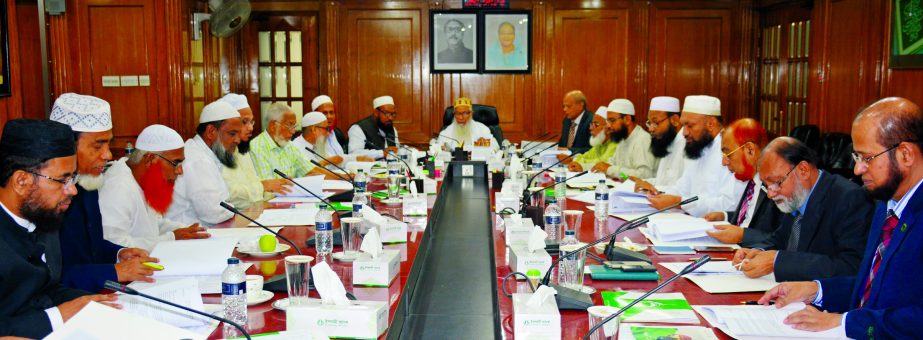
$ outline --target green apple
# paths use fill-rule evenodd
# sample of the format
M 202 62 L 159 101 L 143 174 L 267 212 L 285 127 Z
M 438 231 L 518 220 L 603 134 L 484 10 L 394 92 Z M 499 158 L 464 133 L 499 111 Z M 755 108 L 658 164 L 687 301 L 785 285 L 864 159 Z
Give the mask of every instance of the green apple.
M 262 252 L 270 252 L 275 251 L 277 244 L 277 240 L 274 235 L 262 235 L 259 240 L 259 247 Z

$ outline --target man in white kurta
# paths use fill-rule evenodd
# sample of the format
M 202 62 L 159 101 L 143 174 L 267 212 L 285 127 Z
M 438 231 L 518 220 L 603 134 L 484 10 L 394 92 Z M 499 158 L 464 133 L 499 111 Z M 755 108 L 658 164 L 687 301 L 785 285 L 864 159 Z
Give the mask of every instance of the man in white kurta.
M 735 178 L 733 174 L 722 164 L 721 139 L 722 126 L 718 118 L 720 114 L 720 99 L 708 96 L 686 96 L 681 118 L 683 123 L 686 142 L 685 152 L 687 157 L 684 166 L 684 172 L 673 188 L 665 188 L 665 194 L 648 196 L 652 206 L 659 209 L 675 204 L 697 195 L 699 200 L 681 207 L 690 214 L 699 217 L 711 211 L 733 211 L 747 184 Z
M 104 174 L 104 184 L 99 190 L 99 201 L 103 230 L 103 236 L 106 240 L 125 247 L 133 247 L 151 250 L 158 242 L 166 240 L 201 238 L 209 237 L 197 224 L 186 228 L 184 224 L 168 220 L 151 206 L 152 199 L 147 198 L 133 171 L 133 167 L 138 174 L 137 178 L 143 178 L 153 167 L 158 167 L 153 178 L 156 186 L 172 185 L 177 175 L 182 173 L 183 143 L 182 138 L 170 128 L 160 125 L 152 125 L 143 130 L 137 139 L 133 166 L 128 166 L 128 158 L 123 158 L 112 163 Z
M 375 160 L 369 157 L 353 154 L 343 154 L 341 148 L 337 154 L 336 148 L 340 146 L 335 140 L 331 141 L 330 137 L 334 135 L 329 129 L 329 122 L 326 115 L 320 112 L 313 111 L 306 114 L 302 119 L 302 134 L 294 139 L 291 143 L 309 160 L 313 160 L 327 169 L 332 171 L 337 170 L 337 166 L 345 169 L 346 163 L 359 160 L 370 162 Z M 324 158 L 318 157 L 316 153 Z M 315 152 L 308 151 L 309 149 Z
M 173 203 L 165 217 L 181 223 L 199 223 L 206 226 L 212 226 L 232 218 L 234 214 L 220 206 L 220 202 L 227 202 L 230 198 L 230 193 L 222 177 L 222 166 L 237 167 L 233 154 L 239 145 L 242 126 L 240 113 L 229 104 L 219 100 L 205 106 L 202 111 L 196 136 L 186 141 L 185 146 L 186 159 L 183 165 L 184 175 L 178 179 L 175 186 Z
M 635 123 L 635 113 L 633 104 L 626 99 L 616 99 L 611 101 L 607 109 L 608 130 L 612 141 L 619 144 L 612 157 L 606 163 L 599 163 L 592 168 L 592 172 L 603 172 L 609 177 L 619 179 L 625 179 L 629 176 L 640 177 L 651 177 L 657 169 L 657 160 L 650 151 L 650 144 L 651 138 L 649 133 Z
M 680 106 L 678 98 L 661 96 L 653 98 L 650 104 L 646 126 L 651 135 L 651 153 L 659 160 L 655 177 L 645 179 L 656 186 L 664 188 L 674 185 L 683 173 L 685 159 L 684 148 L 686 143 L 680 121 Z
M 438 138 L 437 143 L 447 150 L 451 150 L 459 146 L 469 151 L 471 146 L 482 146 L 489 147 L 491 151 L 499 150 L 499 146 L 496 140 L 487 126 L 473 119 L 473 114 L 471 100 L 463 97 L 455 99 L 454 106 L 454 118 L 451 124 L 441 131 Z

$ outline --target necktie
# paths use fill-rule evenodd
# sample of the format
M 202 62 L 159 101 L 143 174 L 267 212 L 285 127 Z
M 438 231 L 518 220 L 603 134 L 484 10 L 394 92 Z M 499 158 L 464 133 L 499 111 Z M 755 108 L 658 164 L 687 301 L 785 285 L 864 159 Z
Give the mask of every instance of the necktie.
M 578 123 L 575 119 L 573 122 L 572 120 L 571 128 L 568 137 L 567 147 L 572 149 L 575 138 L 576 130 L 577 132 Z
M 750 202 L 752 199 L 754 192 L 755 184 L 752 180 L 748 182 L 744 195 L 744 200 L 742 203 L 737 215 L 737 221 L 736 225 L 741 226 L 745 219 L 749 208 Z
M 786 249 L 789 251 L 797 251 L 798 245 L 800 239 L 801 225 L 801 220 L 803 216 L 802 214 L 798 213 L 791 227 L 791 232 L 787 247 Z
M 889 216 L 886 218 L 882 228 L 882 240 L 876 250 L 873 260 L 871 270 L 868 276 L 860 303 L 860 308 L 864 305 L 870 294 L 871 286 L 872 282 L 876 275 L 882 259 L 883 253 L 890 242 L 894 230 L 897 225 L 899 220 L 893 211 L 889 211 Z

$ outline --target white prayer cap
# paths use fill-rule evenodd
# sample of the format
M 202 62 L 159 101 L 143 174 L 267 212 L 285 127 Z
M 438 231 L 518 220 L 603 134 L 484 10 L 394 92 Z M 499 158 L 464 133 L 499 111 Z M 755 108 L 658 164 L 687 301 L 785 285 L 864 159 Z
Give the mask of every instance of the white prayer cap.
M 702 95 L 686 96 L 684 102 L 682 111 L 699 114 L 713 116 L 721 116 L 720 107 L 720 100 L 714 97 Z
M 182 137 L 173 129 L 163 125 L 155 124 L 147 127 L 141 132 L 137 138 L 135 145 L 136 149 L 151 152 L 157 152 L 174 150 L 184 148 L 184 143 Z
M 313 99 L 312 104 L 311 103 L 312 110 L 317 110 L 317 108 L 324 104 L 328 103 L 333 104 L 332 100 L 329 96 L 325 95 L 319 95 Z
M 373 108 L 377 109 L 378 108 L 384 105 L 394 105 L 394 101 L 392 97 L 390 96 L 380 96 L 382 97 L 378 97 L 373 100 Z
M 99 132 L 112 130 L 111 109 L 109 103 L 102 99 L 96 97 L 71 93 L 64 93 L 55 100 L 50 115 L 50 120 L 62 123 L 70 126 L 72 131 L 83 132 Z
M 610 102 L 607 108 L 607 112 L 613 112 L 622 114 L 627 115 L 635 115 L 635 111 L 632 102 L 626 99 L 615 99 Z
M 304 115 L 302 119 L 302 128 L 313 126 L 327 120 L 326 115 L 320 112 L 313 111 Z
M 234 118 L 240 118 L 240 113 L 230 104 L 221 100 L 217 100 L 205 106 L 200 115 L 199 124 L 218 121 Z
M 607 119 L 607 112 L 608 110 L 606 106 L 601 106 L 595 111 L 595 115 L 602 117 L 603 119 Z
M 655 97 L 651 99 L 649 110 L 655 111 L 674 112 L 680 112 L 680 106 L 679 101 L 677 98 L 666 96 L 661 96 L 659 97 Z
M 247 101 L 247 98 L 243 95 L 233 93 L 229 93 L 220 99 L 220 100 L 229 104 L 236 110 L 248 109 L 250 107 Z

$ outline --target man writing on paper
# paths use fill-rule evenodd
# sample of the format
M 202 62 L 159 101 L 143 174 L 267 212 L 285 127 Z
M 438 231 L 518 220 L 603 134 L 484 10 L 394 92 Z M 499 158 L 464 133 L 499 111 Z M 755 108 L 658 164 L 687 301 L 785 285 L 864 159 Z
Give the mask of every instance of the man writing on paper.
M 61 257 L 58 234 L 73 197 L 77 194 L 76 183 L 78 179 L 74 137 L 69 126 L 56 122 L 18 119 L 7 122 L 0 138 L 0 229 L 0 281 L 0 335 L 30 338 L 42 338 L 61 326 L 91 301 L 110 302 L 117 300 L 115 295 L 92 295 L 85 291 L 61 287 L 59 282 L 61 275 Z
M 589 126 L 592 120 L 592 113 L 587 110 L 587 97 L 579 90 L 569 91 L 564 97 L 562 107 L 564 115 L 560 137 L 558 144 L 559 149 L 568 149 L 573 153 L 580 153 L 584 152 L 590 148 L 589 141 Z
M 349 141 L 348 148 L 350 154 L 361 154 L 378 159 L 384 158 L 388 152 L 396 153 L 399 141 L 397 131 L 392 124 L 397 115 L 393 98 L 390 96 L 381 96 L 373 100 L 373 111 L 371 115 L 353 124 L 347 131 Z
M 91 291 L 101 291 L 106 280 L 123 282 L 132 281 L 152 281 L 153 269 L 141 263 L 158 261 L 149 257 L 148 251 L 138 248 L 125 248 L 104 239 L 98 189 L 102 186 L 104 179 L 102 175 L 107 162 L 113 158 L 108 146 L 113 138 L 110 105 L 106 101 L 99 98 L 71 93 L 64 93 L 55 101 L 49 119 L 68 125 L 72 129 L 76 145 L 77 171 L 80 176 L 76 187 L 77 193 L 73 198 L 60 233 L 60 241 L 63 264 L 62 283 L 66 286 Z
M 309 160 L 314 160 L 324 166 L 330 166 L 328 160 L 341 167 L 347 162 L 354 161 L 365 161 L 370 162 L 374 160 L 366 156 L 335 154 L 331 154 L 331 143 L 328 142 L 330 133 L 328 127 L 329 121 L 326 116 L 322 113 L 314 111 L 307 114 L 302 118 L 302 132 L 301 136 L 295 138 L 292 144 L 301 152 L 305 159 Z M 314 151 L 327 159 L 325 160 L 306 150 L 306 148 Z M 327 170 L 333 171 L 334 167 Z
M 222 175 L 229 192 L 229 202 L 239 209 L 245 209 L 255 204 L 272 198 L 274 194 L 285 194 L 290 192 L 289 182 L 283 179 L 272 179 L 260 180 L 255 171 L 250 151 L 250 140 L 255 123 L 254 116 L 245 96 L 239 94 L 229 93 L 220 99 L 231 105 L 241 114 L 242 130 L 240 136 L 240 142 L 234 155 L 236 167 L 222 167 Z
M 657 188 L 645 181 L 637 181 L 635 190 L 652 193 L 648 196 L 652 207 L 660 209 L 679 203 L 685 198 L 697 196 L 698 200 L 682 207 L 689 214 L 700 217 L 711 211 L 728 211 L 734 209 L 745 188 L 745 182 L 736 179 L 730 171 L 722 165 L 722 153 L 720 149 L 722 140 L 721 133 L 723 129 L 721 121 L 720 99 L 708 96 L 687 96 L 684 101 L 684 105 L 680 119 L 683 125 L 683 134 L 686 141 L 684 152 L 687 159 L 683 167 L 683 173 L 674 186 L 661 188 L 665 193 L 661 194 Z
M 615 99 L 608 104 L 607 111 L 608 131 L 613 142 L 620 144 L 608 162 L 601 162 L 594 165 L 591 171 L 604 173 L 610 177 L 618 179 L 625 179 L 629 176 L 635 176 L 644 178 L 652 176 L 656 170 L 657 160 L 650 151 L 651 138 L 649 133 L 635 123 L 635 113 L 633 104 L 628 99 Z
M 579 172 L 586 168 L 591 168 L 598 163 L 605 162 L 611 158 L 617 149 L 618 143 L 611 140 L 607 129 L 607 107 L 601 105 L 594 114 L 590 127 L 591 137 L 589 141 L 591 149 L 570 159 L 566 154 L 557 154 L 558 160 L 563 160 L 562 163 L 568 166 L 569 171 Z
M 650 151 L 659 160 L 655 177 L 646 180 L 655 186 L 666 187 L 673 186 L 682 175 L 686 158 L 684 151 L 686 143 L 680 118 L 680 106 L 677 97 L 656 97 L 651 100 L 646 125 L 651 135 Z M 638 181 L 632 178 L 636 183 Z
M 451 150 L 456 147 L 475 146 L 488 147 L 494 151 L 499 150 L 499 146 L 496 140 L 487 126 L 479 122 L 472 119 L 473 114 L 471 100 L 468 98 L 462 97 L 456 99 L 454 103 L 454 121 L 440 132 L 437 143 L 445 149 Z
M 206 238 L 211 237 L 197 223 L 187 227 L 162 217 L 174 200 L 174 185 L 178 176 L 183 175 L 184 156 L 184 144 L 178 133 L 168 127 L 161 125 L 150 125 L 139 134 L 136 143 L 136 150 L 128 157 L 114 162 L 104 175 L 105 182 L 99 193 L 99 202 L 105 239 L 119 245 L 150 250 L 161 240 L 175 240 Z
M 768 144 L 762 153 L 758 165 L 761 187 L 784 214 L 780 226 L 765 240 L 754 246 L 760 249 L 739 249 L 733 259 L 734 265 L 741 264 L 740 270 L 749 277 L 760 277 L 774 272 L 777 281 L 803 280 L 848 275 L 855 275 L 861 261 L 866 242 L 873 207 L 871 199 L 859 186 L 840 176 L 819 170 L 816 166 L 816 156 L 813 150 L 794 138 L 788 137 L 779 137 Z
M 746 188 L 735 210 L 724 212 L 710 212 L 703 217 L 708 221 L 727 221 L 731 224 L 719 225 L 715 226 L 716 231 L 709 231 L 708 234 L 721 242 L 729 244 L 740 244 L 744 247 L 753 247 L 767 238 L 779 226 L 782 214 L 774 202 L 768 198 L 765 191 L 758 189 L 763 185 L 758 175 L 756 166 L 760 157 L 762 148 L 768 143 L 767 133 L 760 123 L 753 119 L 745 118 L 734 122 L 727 127 L 722 134 L 721 150 L 723 154 L 723 164 L 732 172 L 737 179 L 747 182 Z
M 236 168 L 237 164 L 234 154 L 240 141 L 240 137 L 243 127 L 240 113 L 229 104 L 220 99 L 205 106 L 201 113 L 195 136 L 187 140 L 184 147 L 185 159 L 183 166 L 183 175 L 176 180 L 173 203 L 167 211 L 166 218 L 184 224 L 200 223 L 207 226 L 223 222 L 233 217 L 233 213 L 223 208 L 218 203 L 230 200 L 229 191 L 221 175 L 223 167 Z

